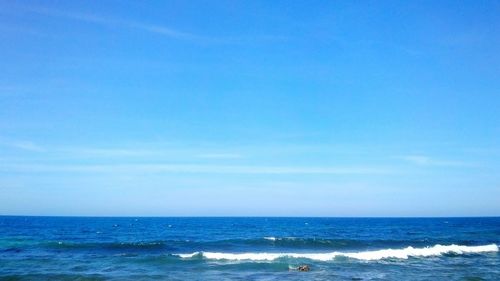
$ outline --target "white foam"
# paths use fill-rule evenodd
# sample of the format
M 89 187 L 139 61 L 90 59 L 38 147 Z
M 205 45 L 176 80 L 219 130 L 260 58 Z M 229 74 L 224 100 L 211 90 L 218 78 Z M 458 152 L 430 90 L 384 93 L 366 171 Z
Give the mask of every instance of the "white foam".
M 264 237 L 265 240 L 275 241 L 278 239 L 275 237 Z
M 459 254 L 475 253 L 498 252 L 500 248 L 495 244 L 476 246 L 450 245 L 438 245 L 440 244 L 431 247 L 419 248 L 408 247 L 401 249 L 387 249 L 371 251 L 355 252 L 340 252 L 318 253 L 232 253 L 210 252 L 197 252 L 189 254 L 177 254 L 182 258 L 191 258 L 198 255 L 202 255 L 205 259 L 226 260 L 240 260 L 263 261 L 271 261 L 283 257 L 300 258 L 304 258 L 313 260 L 326 261 L 332 260 L 336 257 L 345 257 L 362 260 L 379 260 L 388 258 L 407 259 L 410 257 L 422 257 L 437 256 L 448 253 Z
M 270 236 L 268 237 L 263 237 L 263 239 L 271 241 L 278 241 L 289 240 L 293 240 L 291 241 L 296 240 L 300 238 L 295 237 L 276 237 Z

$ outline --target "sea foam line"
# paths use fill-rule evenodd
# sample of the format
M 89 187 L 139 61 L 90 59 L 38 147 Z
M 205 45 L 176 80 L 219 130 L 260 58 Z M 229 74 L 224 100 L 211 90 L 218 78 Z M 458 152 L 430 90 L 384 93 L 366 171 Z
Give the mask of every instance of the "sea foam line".
M 332 260 L 336 257 L 346 257 L 361 260 L 379 260 L 388 258 L 407 259 L 410 257 L 422 257 L 437 256 L 448 253 L 459 254 L 475 253 L 498 252 L 499 248 L 496 244 L 492 244 L 479 246 L 447 245 L 438 245 L 440 244 L 431 247 L 419 248 L 408 247 L 403 249 L 386 249 L 370 251 L 356 252 L 341 252 L 319 253 L 232 253 L 210 252 L 197 252 L 189 254 L 177 254 L 182 258 L 191 258 L 200 255 L 207 259 L 224 260 L 241 260 L 264 261 L 271 261 L 283 257 L 300 258 L 304 258 L 313 260 L 326 261 Z

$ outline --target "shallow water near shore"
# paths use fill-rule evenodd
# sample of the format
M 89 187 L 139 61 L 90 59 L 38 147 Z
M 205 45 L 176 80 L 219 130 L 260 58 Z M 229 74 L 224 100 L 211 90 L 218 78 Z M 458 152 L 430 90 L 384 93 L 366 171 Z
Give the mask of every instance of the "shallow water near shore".
M 500 218 L 102 218 L 80 217 L 0 217 L 0 280 L 444 280 L 500 280 Z M 295 269 L 303 264 L 311 266 L 310 272 L 300 272 Z

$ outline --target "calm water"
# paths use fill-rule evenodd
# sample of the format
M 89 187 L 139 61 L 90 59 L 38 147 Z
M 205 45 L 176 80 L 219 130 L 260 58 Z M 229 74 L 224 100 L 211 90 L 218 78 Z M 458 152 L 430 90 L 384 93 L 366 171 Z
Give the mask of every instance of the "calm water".
M 365 218 L 80 218 L 54 217 L 0 217 L 0 280 L 445 280 L 500 280 L 500 255 L 497 248 L 500 243 L 500 218 L 373 219 Z M 299 272 L 294 268 L 304 263 L 310 266 L 311 272 Z

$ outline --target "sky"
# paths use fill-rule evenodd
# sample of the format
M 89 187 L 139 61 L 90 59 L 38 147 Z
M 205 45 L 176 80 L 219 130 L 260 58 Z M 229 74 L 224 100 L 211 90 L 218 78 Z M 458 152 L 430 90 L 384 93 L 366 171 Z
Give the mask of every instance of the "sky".
M 0 215 L 175 216 L 500 216 L 500 1 L 88 1 L 0 1 Z

